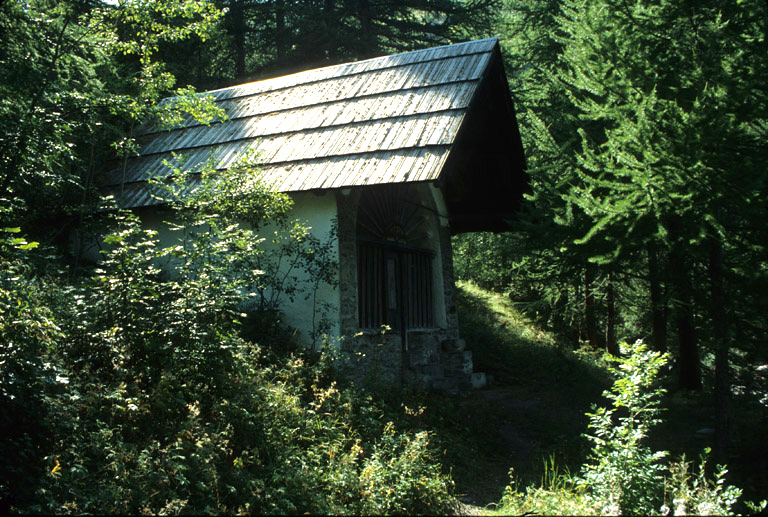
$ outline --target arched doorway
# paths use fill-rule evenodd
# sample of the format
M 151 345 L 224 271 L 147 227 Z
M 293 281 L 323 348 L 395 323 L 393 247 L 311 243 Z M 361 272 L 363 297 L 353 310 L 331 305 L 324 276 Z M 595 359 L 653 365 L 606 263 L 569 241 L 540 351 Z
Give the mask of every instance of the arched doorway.
M 434 232 L 430 228 L 433 216 L 420 198 L 418 189 L 404 185 L 387 185 L 379 188 L 366 190 L 362 193 L 358 207 L 357 229 L 358 303 L 358 319 L 361 329 L 378 329 L 383 325 L 387 325 L 402 335 L 404 344 L 407 345 L 407 330 L 434 328 L 435 324 L 435 308 L 433 286 L 433 265 L 435 254 Z

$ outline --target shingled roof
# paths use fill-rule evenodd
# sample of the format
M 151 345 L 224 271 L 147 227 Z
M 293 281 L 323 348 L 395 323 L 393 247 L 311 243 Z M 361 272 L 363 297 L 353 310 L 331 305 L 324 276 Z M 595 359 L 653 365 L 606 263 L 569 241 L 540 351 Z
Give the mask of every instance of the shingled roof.
M 497 40 L 491 38 L 327 67 L 207 92 L 228 115 L 228 120 L 207 126 L 191 121 L 183 127 L 162 132 L 147 128 L 139 139 L 145 143 L 112 178 L 111 184 L 119 189 L 124 207 L 140 207 L 158 203 L 147 193 L 146 180 L 151 175 L 163 175 L 171 172 L 163 161 L 172 160 L 174 154 L 183 156 L 183 169 L 194 170 L 210 158 L 219 170 L 229 167 L 248 150 L 257 150 L 264 180 L 283 192 L 329 189 L 392 183 L 435 181 L 441 179 L 470 107 L 485 99 L 478 99 L 479 87 L 495 61 L 503 79 Z M 518 147 L 519 138 L 506 84 L 503 80 L 505 94 Z

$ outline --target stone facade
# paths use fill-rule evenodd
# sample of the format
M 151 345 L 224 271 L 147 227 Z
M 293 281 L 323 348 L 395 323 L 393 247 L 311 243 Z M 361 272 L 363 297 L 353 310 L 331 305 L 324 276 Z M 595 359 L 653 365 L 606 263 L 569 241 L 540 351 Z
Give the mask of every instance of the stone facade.
M 463 350 L 463 343 L 459 338 L 458 320 L 454 294 L 454 281 L 451 249 L 450 230 L 444 218 L 440 217 L 439 204 L 435 199 L 441 193 L 429 185 L 412 185 L 427 216 L 428 241 L 425 245 L 435 252 L 433 263 L 433 292 L 435 296 L 435 327 L 408 330 L 405 341 L 400 332 L 382 329 L 360 329 L 358 305 L 357 223 L 361 194 L 359 189 L 337 191 L 338 223 L 339 276 L 341 348 L 351 363 L 353 377 L 368 386 L 417 386 L 427 389 L 438 389 L 450 392 L 472 387 L 472 369 L 471 352 Z
M 337 237 L 339 256 L 339 280 L 340 308 L 340 329 L 343 336 L 350 336 L 355 334 L 358 330 L 357 267 L 357 246 L 356 241 L 357 211 L 360 195 L 360 189 L 344 189 L 336 192 L 337 202 Z

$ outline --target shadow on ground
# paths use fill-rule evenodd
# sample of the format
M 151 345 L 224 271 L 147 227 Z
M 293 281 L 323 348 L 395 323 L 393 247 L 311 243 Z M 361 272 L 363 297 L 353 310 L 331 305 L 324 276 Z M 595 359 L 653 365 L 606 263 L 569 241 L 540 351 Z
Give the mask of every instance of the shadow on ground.
M 448 454 L 458 494 L 463 494 L 466 502 L 481 506 L 498 502 L 510 480 L 510 468 L 517 484 L 523 487 L 540 482 L 545 470 L 545 460 L 553 459 L 560 469 L 577 470 L 586 457 L 587 445 L 581 435 L 586 429 L 587 419 L 584 414 L 592 404 L 599 401 L 602 392 L 609 384 L 609 379 L 593 358 L 578 355 L 568 348 L 556 344 L 554 339 L 520 316 L 504 297 L 483 291 L 471 285 L 460 284 L 457 297 L 461 333 L 473 355 L 475 371 L 482 371 L 493 376 L 492 386 L 471 393 L 453 403 L 454 418 L 463 425 L 454 431 L 462 433 L 461 437 L 451 437 L 448 441 L 461 441 L 466 454 L 460 457 Z
M 450 425 L 436 426 L 438 438 L 445 445 L 446 463 L 450 466 L 457 490 L 467 504 L 482 506 L 499 502 L 510 479 L 510 468 L 519 489 L 540 484 L 547 471 L 545 462 L 553 460 L 558 469 L 576 474 L 587 457 L 588 443 L 581 435 L 588 430 L 586 413 L 594 403 L 603 404 L 602 392 L 610 386 L 611 380 L 599 358 L 601 354 L 575 351 L 524 319 L 505 297 L 484 291 L 470 284 L 460 284 L 457 293 L 461 334 L 473 356 L 475 370 L 492 374 L 493 385 L 457 399 L 435 399 L 429 405 Z M 748 394 L 750 390 L 762 396 L 735 395 L 732 400 L 732 446 L 728 456 L 728 482 L 744 489 L 743 501 L 765 499 L 768 476 L 768 371 L 766 366 L 764 384 L 753 389 L 748 385 L 741 390 Z M 669 381 L 670 394 L 665 397 L 663 420 L 652 432 L 649 444 L 654 450 L 667 450 L 674 461 L 684 453 L 689 460 L 696 460 L 705 448 L 714 446 L 714 399 L 711 389 L 701 393 L 674 392 L 674 382 Z

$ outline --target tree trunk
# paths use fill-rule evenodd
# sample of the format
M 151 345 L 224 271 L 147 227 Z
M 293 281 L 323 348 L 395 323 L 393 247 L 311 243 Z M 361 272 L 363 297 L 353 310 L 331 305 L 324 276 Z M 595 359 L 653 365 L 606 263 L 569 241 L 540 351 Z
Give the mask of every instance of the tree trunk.
M 693 299 L 689 265 L 684 251 L 675 243 L 669 257 L 671 274 L 670 279 L 676 301 L 675 316 L 675 323 L 678 331 L 679 351 L 679 388 L 687 390 L 698 390 L 702 389 L 699 353 L 695 332 L 693 312 Z
M 713 237 L 710 242 L 709 270 L 711 294 L 711 319 L 713 327 L 713 336 L 715 343 L 715 405 L 716 427 L 716 460 L 724 465 L 727 460 L 727 454 L 729 439 L 729 400 L 730 396 L 729 353 L 728 333 L 723 284 L 723 255 L 722 244 L 717 237 Z
M 609 274 L 607 282 L 606 292 L 607 304 L 606 344 L 606 348 L 609 353 L 615 356 L 619 355 L 620 351 L 617 345 L 615 323 L 615 296 L 612 275 Z
M 245 10 L 242 4 L 242 0 L 230 0 L 229 19 L 228 27 L 233 43 L 235 74 L 236 80 L 240 81 L 244 79 L 246 75 L 246 54 L 245 43 L 246 35 Z
M 584 317 L 586 338 L 590 347 L 595 348 L 599 347 L 598 343 L 595 318 L 595 304 L 593 290 L 594 273 L 593 266 L 588 264 L 585 268 L 583 277 L 584 287 Z
M 654 348 L 661 352 L 667 352 L 666 333 L 666 308 L 662 301 L 662 286 L 661 279 L 662 277 L 658 259 L 657 250 L 653 244 L 649 244 L 647 248 L 648 260 L 648 267 L 650 290 L 652 325 L 652 343 Z
M 275 9 L 275 21 L 276 25 L 275 36 L 276 60 L 281 63 L 286 56 L 287 45 L 286 44 L 285 13 L 283 1 L 277 1 Z
M 372 29 L 372 19 L 370 5 L 368 0 L 358 0 L 357 5 L 357 14 L 360 25 L 360 35 L 359 42 L 361 55 L 364 57 L 372 57 L 377 53 L 375 36 Z

